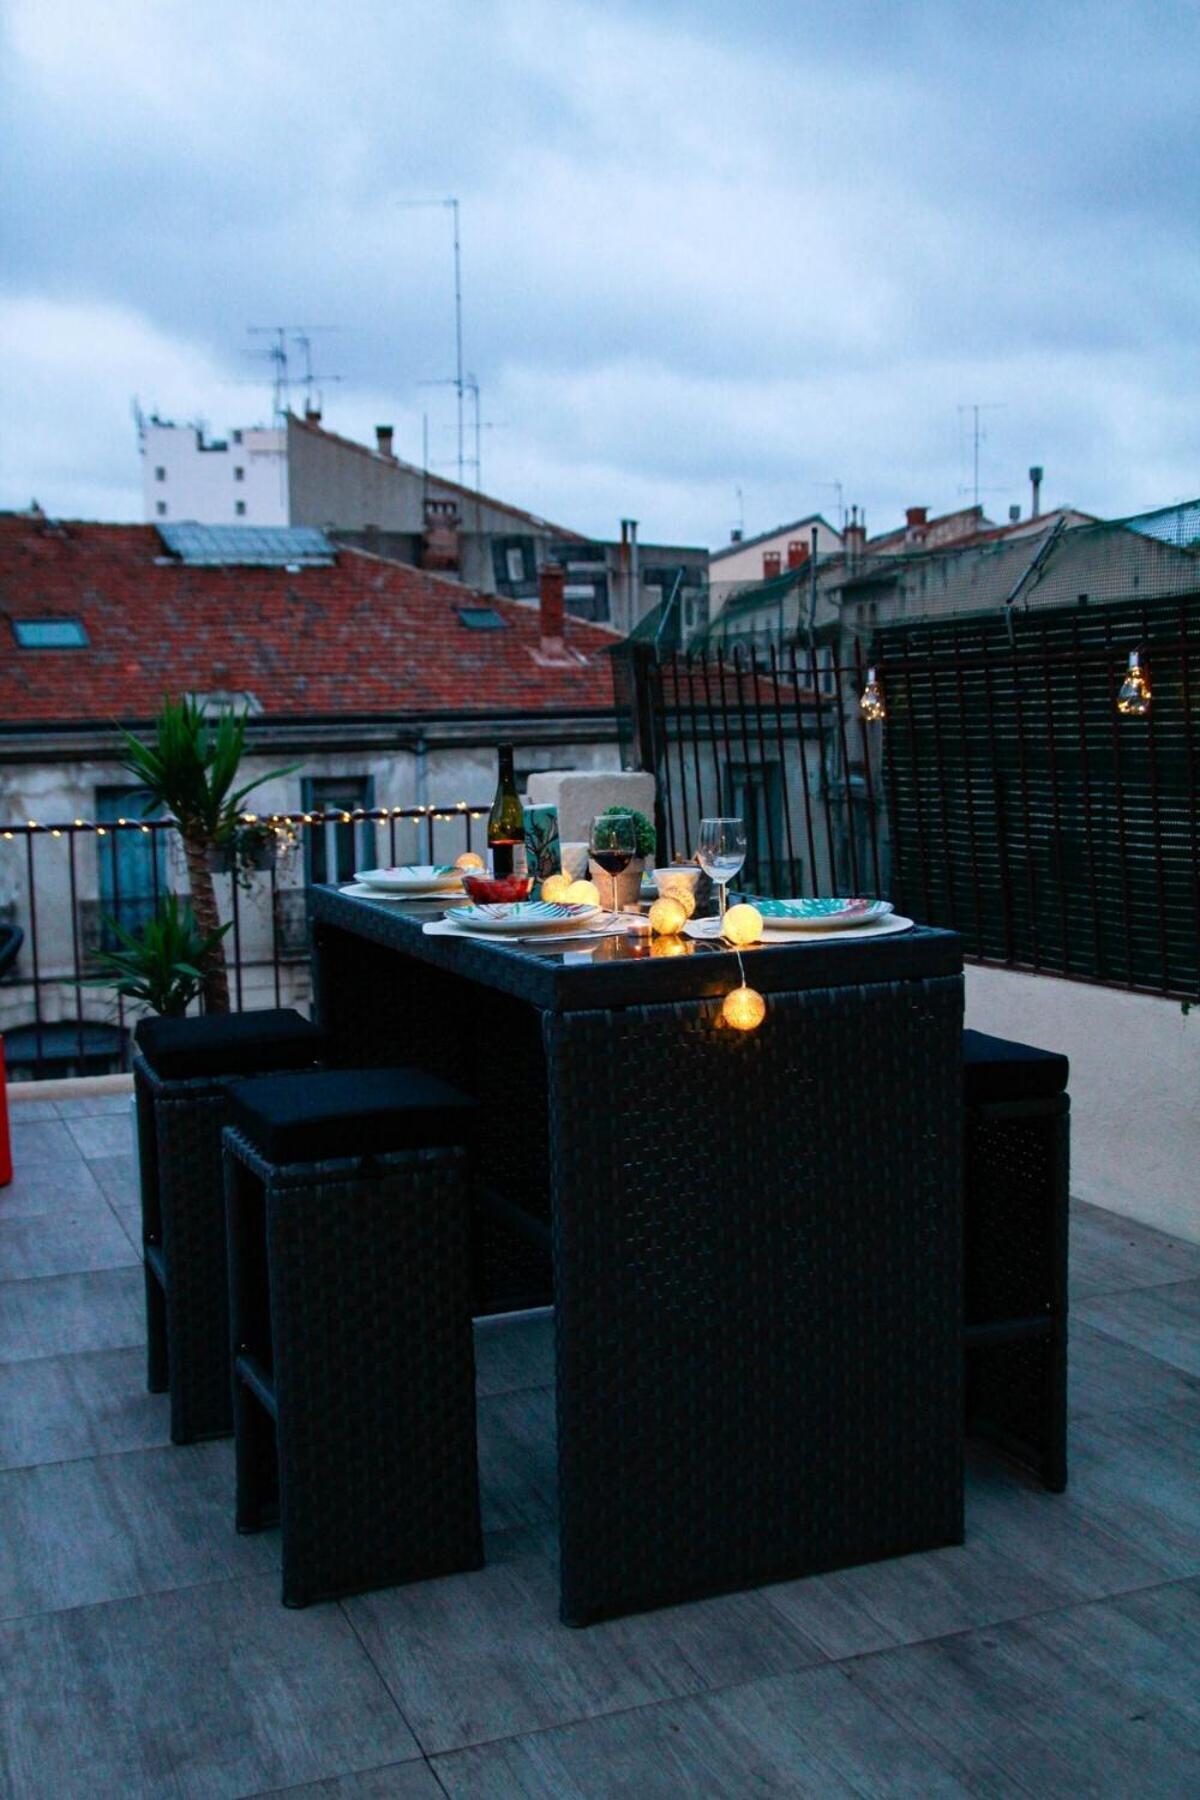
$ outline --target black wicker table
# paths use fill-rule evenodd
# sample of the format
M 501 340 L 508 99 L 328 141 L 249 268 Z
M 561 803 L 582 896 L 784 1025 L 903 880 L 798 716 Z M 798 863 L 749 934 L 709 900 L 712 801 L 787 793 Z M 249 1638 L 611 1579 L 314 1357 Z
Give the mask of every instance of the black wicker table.
M 479 1312 L 555 1303 L 562 1618 L 575 1624 L 962 1540 L 961 947 L 955 934 L 923 928 L 873 941 L 758 947 L 744 954 L 747 981 L 767 997 L 766 1021 L 750 1034 L 720 1024 L 720 1000 L 739 979 L 733 954 L 699 943 L 691 954 L 652 959 L 614 938 L 539 946 L 424 935 L 429 908 L 358 899 L 319 887 L 313 894 L 316 1000 L 333 1059 L 345 1065 L 419 1062 L 480 1100 L 482 1216 L 475 1303 Z

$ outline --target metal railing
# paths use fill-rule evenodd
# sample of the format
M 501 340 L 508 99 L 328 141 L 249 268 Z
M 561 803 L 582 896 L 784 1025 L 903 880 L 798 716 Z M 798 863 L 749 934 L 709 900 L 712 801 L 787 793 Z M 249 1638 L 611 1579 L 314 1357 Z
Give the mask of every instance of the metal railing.
M 39 1079 L 52 1076 L 105 1073 L 129 1067 L 133 1026 L 144 1011 L 97 979 L 97 955 L 117 942 L 114 924 L 136 933 L 169 891 L 188 897 L 188 880 L 177 827 L 170 819 L 59 822 L 0 822 L 0 921 L 18 924 L 26 935 L 15 964 L 0 986 L 0 1032 L 4 1033 L 10 1077 Z M 488 806 L 458 802 L 451 806 L 372 808 L 270 815 L 261 822 L 275 828 L 275 851 L 261 870 L 246 863 L 213 871 L 221 917 L 231 925 L 225 939 L 231 1003 L 238 1010 L 287 1005 L 307 1011 L 310 997 L 307 893 L 311 878 L 347 880 L 356 868 L 413 861 L 450 861 L 465 850 L 483 849 Z

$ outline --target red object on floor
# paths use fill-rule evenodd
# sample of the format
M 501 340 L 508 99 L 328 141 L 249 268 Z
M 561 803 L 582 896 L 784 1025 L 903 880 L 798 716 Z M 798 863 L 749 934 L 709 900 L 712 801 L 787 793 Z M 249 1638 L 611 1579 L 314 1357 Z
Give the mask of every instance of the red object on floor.
M 0 1188 L 11 1183 L 13 1174 L 10 1145 L 3 1038 L 0 1035 Z

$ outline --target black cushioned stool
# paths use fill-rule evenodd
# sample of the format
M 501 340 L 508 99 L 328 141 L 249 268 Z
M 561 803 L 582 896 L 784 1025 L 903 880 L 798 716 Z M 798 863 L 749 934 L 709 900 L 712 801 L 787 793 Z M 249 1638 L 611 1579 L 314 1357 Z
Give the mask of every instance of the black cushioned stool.
M 324 1035 L 293 1009 L 227 1015 L 144 1019 L 137 1026 L 133 1071 L 136 1097 L 148 1343 L 148 1386 L 153 1392 L 170 1391 L 172 1441 L 180 1444 L 232 1431 L 224 1196 L 221 1135 L 228 1118 L 230 1082 L 261 1072 L 312 1066 L 320 1059 Z
M 482 1566 L 477 1462 L 467 1167 L 475 1104 L 447 1084 L 419 1070 L 374 1068 L 272 1078 L 236 1086 L 225 1148 L 239 1531 L 254 1531 L 279 1518 L 282 1536 L 283 1602 L 291 1606 Z
M 991 1442 L 1034 1472 L 1048 1489 L 1062 1492 L 1066 1484 L 1067 1281 L 1069 1142 L 1068 1060 L 1065 1056 L 967 1029 L 964 1033 L 965 1165 L 964 1269 L 967 1433 Z

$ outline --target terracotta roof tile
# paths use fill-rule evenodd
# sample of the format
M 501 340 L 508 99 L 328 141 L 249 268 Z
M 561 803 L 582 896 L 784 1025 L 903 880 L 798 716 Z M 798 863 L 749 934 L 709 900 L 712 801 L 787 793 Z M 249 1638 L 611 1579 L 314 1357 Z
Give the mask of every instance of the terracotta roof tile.
M 473 592 L 458 583 L 349 549 L 340 550 L 336 566 L 289 572 L 281 568 L 188 568 L 166 558 L 153 526 L 49 522 L 29 515 L 0 515 L 0 724 L 102 723 L 151 717 L 165 693 L 226 691 L 252 693 L 266 717 L 336 717 L 610 711 L 614 703 L 609 657 L 604 652 L 619 639 L 607 629 L 568 618 L 565 643 L 585 660 L 564 668 L 535 657 L 541 643 L 537 608 Z M 82 620 L 90 643 L 86 649 L 18 649 L 10 620 L 66 616 Z M 460 624 L 457 608 L 488 605 L 506 621 L 505 630 L 475 631 Z

